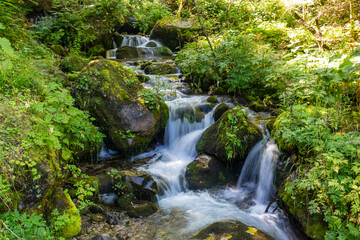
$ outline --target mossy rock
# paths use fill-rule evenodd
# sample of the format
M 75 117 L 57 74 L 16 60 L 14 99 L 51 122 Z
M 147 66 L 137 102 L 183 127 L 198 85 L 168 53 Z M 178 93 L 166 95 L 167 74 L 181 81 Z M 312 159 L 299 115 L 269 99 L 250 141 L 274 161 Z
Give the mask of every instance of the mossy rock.
M 219 101 L 217 97 L 215 96 L 211 96 L 207 98 L 207 102 L 214 104 L 220 103 L 219 102 Z
M 102 44 L 97 44 L 99 45 L 96 45 L 90 48 L 89 49 L 87 52 L 88 55 L 91 56 L 100 56 L 105 57 L 106 53 L 106 50 Z
M 226 163 L 230 166 L 237 167 L 243 163 L 247 155 L 255 144 L 262 139 L 262 135 L 259 129 L 249 120 L 241 109 L 232 109 L 224 113 L 221 118 L 217 121 L 204 132 L 197 145 L 196 148 L 199 153 L 205 153 L 209 155 L 214 156 L 219 160 Z M 227 132 L 235 135 L 239 144 L 237 146 L 230 142 Z M 226 146 L 232 147 L 233 154 L 229 157 Z
M 134 195 L 130 194 L 125 194 L 121 196 L 120 196 L 118 200 L 117 201 L 118 205 L 121 209 L 125 210 L 130 217 L 145 217 L 149 216 L 154 213 L 158 210 L 158 208 L 154 203 L 147 201 L 139 201 Z
M 177 68 L 174 65 L 170 64 L 153 64 L 146 66 L 144 69 L 144 71 L 146 74 L 159 75 L 173 74 L 178 72 Z
M 224 164 L 220 162 L 215 158 L 205 154 L 201 154 L 203 155 L 198 156 L 195 160 L 188 165 L 186 169 L 185 177 L 189 185 L 189 188 L 193 190 L 202 189 L 206 189 L 221 185 L 229 181 L 234 175 Z
M 178 50 L 183 47 L 185 43 L 195 41 L 197 36 L 200 29 L 195 18 L 186 19 L 176 18 L 170 19 L 163 19 L 158 21 L 152 30 L 150 35 L 150 39 L 160 40 L 164 45 L 168 47 L 173 51 Z
M 117 189 L 118 195 L 127 194 L 133 194 L 137 199 L 155 202 L 156 200 L 156 196 L 158 189 L 156 182 L 151 175 L 143 171 L 120 171 L 117 175 L 113 180 L 113 188 L 116 189 L 116 186 L 123 186 Z
M 151 61 L 147 61 L 140 64 L 140 69 L 143 70 L 148 66 L 152 64 L 152 62 Z
M 137 74 L 136 76 L 141 83 L 142 83 L 146 82 L 150 80 L 150 77 L 143 74 Z
M 68 194 L 63 191 L 62 189 L 57 187 L 57 188 L 50 189 L 43 199 L 41 205 L 44 211 L 45 212 L 49 213 L 48 216 L 50 215 L 50 212 L 57 209 L 61 215 L 65 216 L 66 221 L 63 223 L 65 224 L 61 230 L 60 235 L 65 238 L 70 238 L 74 237 L 80 233 L 81 229 L 81 219 L 80 214 L 78 210 Z
M 151 41 L 147 43 L 146 46 L 147 47 L 157 47 L 157 44 L 155 42 Z
M 59 68 L 64 72 L 69 73 L 77 71 L 81 71 L 86 66 L 88 62 L 87 59 L 77 54 L 69 54 L 69 55 L 65 57 L 59 65 Z
M 214 111 L 213 116 L 215 121 L 216 121 L 221 118 L 221 117 L 224 113 L 230 109 L 230 108 L 227 104 L 223 103 L 222 103 L 218 105 Z
M 124 46 L 122 47 L 120 47 L 117 51 L 117 59 L 128 59 L 139 58 L 139 56 L 138 49 L 136 47 Z
M 187 119 L 189 123 L 200 122 L 205 116 L 204 114 L 199 108 L 191 106 L 192 105 L 184 105 L 180 108 L 175 109 L 174 116 L 175 119 L 180 119 L 182 120 Z
M 50 49 L 57 55 L 62 56 L 60 57 L 64 57 L 68 54 L 64 47 L 63 47 L 60 45 L 55 44 L 51 46 Z
M 266 126 L 270 133 L 271 133 L 274 127 L 274 126 L 276 119 L 273 119 L 269 120 L 266 124 Z
M 267 234 L 253 227 L 250 227 L 244 224 L 239 221 L 227 221 L 225 222 L 217 222 L 212 224 L 201 230 L 193 237 L 191 239 L 197 240 L 214 239 L 221 239 L 242 240 L 272 240 L 273 238 Z
M 250 104 L 250 108 L 255 111 L 258 112 L 265 112 L 269 110 L 267 106 L 261 101 L 254 101 Z
M 285 210 L 292 215 L 295 219 L 302 227 L 303 232 L 310 238 L 315 240 L 319 240 L 324 239 L 326 233 L 328 229 L 327 223 L 323 220 L 323 216 L 316 214 L 311 214 L 308 212 L 307 207 L 304 203 L 307 202 L 305 193 L 301 193 L 293 192 L 290 193 L 285 190 L 285 183 L 278 190 L 281 203 Z M 293 181 L 296 177 L 290 175 L 285 182 L 289 181 Z
M 118 151 L 121 156 L 131 156 L 143 152 L 151 141 L 164 131 L 168 117 L 168 107 L 156 94 L 149 92 L 150 90 L 144 89 L 140 82 L 132 70 L 115 61 L 103 60 L 96 60 L 91 62 L 86 68 L 81 71 L 73 85 L 76 102 L 82 110 L 87 110 L 96 120 L 96 124 L 107 137 L 105 141 L 108 147 Z

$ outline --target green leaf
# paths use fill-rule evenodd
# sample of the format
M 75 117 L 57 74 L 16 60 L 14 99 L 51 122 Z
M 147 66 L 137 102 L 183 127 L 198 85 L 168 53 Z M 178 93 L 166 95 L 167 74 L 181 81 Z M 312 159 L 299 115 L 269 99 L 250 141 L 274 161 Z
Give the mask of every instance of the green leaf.
M 5 53 L 6 54 L 10 56 L 11 57 L 15 57 L 15 54 L 10 42 L 7 38 L 0 38 L 0 45 Z
M 5 28 L 5 27 L 0 21 L 0 30 L 4 30 Z
M 71 156 L 72 155 L 72 151 L 67 148 L 66 148 L 62 150 L 62 157 L 64 160 L 68 160 Z

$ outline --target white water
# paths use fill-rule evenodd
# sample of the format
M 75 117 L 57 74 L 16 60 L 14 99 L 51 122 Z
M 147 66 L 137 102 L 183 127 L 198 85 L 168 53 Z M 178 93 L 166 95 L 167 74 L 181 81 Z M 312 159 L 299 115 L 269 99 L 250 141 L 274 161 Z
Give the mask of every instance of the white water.
M 154 46 L 156 47 L 160 47 L 163 45 L 159 42 L 154 40 L 150 40 L 149 37 L 150 36 L 131 35 L 123 35 L 124 38 L 121 44 L 121 47 L 127 46 L 132 47 L 146 47 L 147 44 L 151 42 L 155 44 Z
M 152 59 L 154 58 L 161 57 L 161 53 L 155 48 L 164 46 L 159 42 L 155 40 L 151 40 L 150 41 L 149 36 L 131 35 L 122 35 L 123 39 L 120 45 L 120 48 L 125 47 L 135 47 L 138 53 L 139 57 L 139 58 L 148 59 Z M 107 50 L 106 53 L 106 58 L 109 59 L 117 59 L 116 55 L 118 50 L 119 50 L 115 42 L 113 44 L 113 49 Z
M 164 137 L 164 145 L 153 151 L 148 155 L 157 155 L 146 165 L 141 168 L 154 176 L 164 193 L 158 196 L 158 203 L 161 209 L 168 210 L 179 208 L 186 212 L 187 218 L 187 225 L 178 229 L 174 228 L 179 234 L 184 236 L 195 232 L 211 223 L 228 220 L 238 220 L 249 226 L 253 226 L 267 233 L 276 239 L 282 240 L 295 239 L 281 210 L 272 213 L 275 207 L 275 203 L 269 208 L 269 213 L 264 213 L 267 205 L 273 196 L 276 190 L 273 183 L 273 172 L 278 155 L 277 146 L 268 138 L 256 144 L 247 159 L 245 164 L 237 187 L 214 191 L 191 191 L 187 189 L 184 175 L 187 165 L 196 158 L 195 146 L 201 135 L 213 122 L 211 111 L 199 122 L 190 123 L 186 118 L 182 118 L 178 111 L 195 112 L 195 107 L 204 101 L 204 97 L 192 97 L 190 98 L 180 98 L 167 102 L 170 110 L 170 114 Z

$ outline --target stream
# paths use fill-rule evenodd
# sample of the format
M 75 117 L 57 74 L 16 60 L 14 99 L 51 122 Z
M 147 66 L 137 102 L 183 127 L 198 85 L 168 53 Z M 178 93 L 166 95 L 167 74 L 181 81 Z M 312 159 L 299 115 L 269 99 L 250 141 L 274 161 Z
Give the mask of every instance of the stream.
M 169 110 L 169 119 L 165 131 L 163 144 L 158 144 L 155 149 L 132 158 L 133 162 L 146 158 L 150 159 L 144 164 L 137 168 L 137 170 L 145 171 L 153 176 L 162 190 L 157 196 L 159 208 L 165 213 L 172 214 L 175 210 L 180 212 L 181 224 L 174 224 L 166 232 L 167 239 L 189 239 L 194 233 L 212 223 L 221 221 L 236 220 L 261 230 L 278 240 L 299 239 L 294 232 L 285 213 L 274 202 L 265 214 L 266 209 L 276 193 L 276 188 L 274 184 L 275 169 L 279 156 L 279 149 L 271 137 L 265 126 L 267 116 L 248 110 L 250 119 L 257 123 L 263 133 L 263 139 L 254 146 L 247 157 L 236 184 L 224 186 L 209 190 L 193 191 L 188 188 L 185 178 L 185 172 L 187 165 L 197 157 L 196 145 L 203 132 L 214 123 L 213 112 L 216 106 L 212 106 L 206 101 L 207 96 L 188 95 L 189 86 L 181 81 L 181 73 L 163 75 L 147 75 L 151 79 L 142 85 L 147 88 L 157 88 L 165 97 Z M 150 60 L 174 65 L 174 60 L 155 57 L 148 43 L 153 42 L 157 46 L 161 46 L 160 42 L 150 41 L 147 37 L 126 35 L 121 45 L 146 49 L 147 54 L 141 56 L 139 60 Z M 114 49 L 108 51 L 107 55 L 109 59 L 116 59 L 117 44 L 114 43 Z M 124 62 L 140 74 L 145 73 L 134 64 L 133 60 Z M 110 150 L 103 149 L 100 154 L 105 157 L 115 153 Z M 196 109 L 201 109 L 203 115 L 201 119 L 196 119 Z M 224 102 L 231 106 L 233 105 L 225 98 L 219 98 L 220 102 Z

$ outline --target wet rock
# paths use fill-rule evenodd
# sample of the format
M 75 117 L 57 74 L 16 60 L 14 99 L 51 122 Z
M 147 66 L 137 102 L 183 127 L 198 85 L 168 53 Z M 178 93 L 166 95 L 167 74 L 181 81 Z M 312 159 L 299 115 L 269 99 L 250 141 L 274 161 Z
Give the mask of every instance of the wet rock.
M 227 165 L 236 169 L 243 164 L 247 155 L 255 144 L 262 139 L 262 135 L 259 129 L 249 120 L 241 109 L 232 109 L 224 113 L 220 119 L 211 126 L 204 132 L 197 145 L 196 148 L 199 153 L 205 153 L 215 157 L 222 162 L 226 163 Z M 233 138 L 229 138 L 229 134 L 233 136 Z
M 192 162 L 188 165 L 186 170 L 185 177 L 189 185 L 189 188 L 193 190 L 200 189 L 207 189 L 219 185 L 221 185 L 229 181 L 234 175 L 225 166 L 214 157 L 205 154 L 201 154 Z
M 218 105 L 214 111 L 213 116 L 214 116 L 214 120 L 217 121 L 223 114 L 224 113 L 230 109 L 230 108 L 227 104 L 223 103 L 222 103 Z
M 113 191 L 112 186 L 112 177 L 107 174 L 103 174 L 101 175 L 97 175 L 95 176 L 98 180 L 100 184 L 99 189 L 99 193 L 103 194 L 104 193 L 111 193 Z
M 143 151 L 156 136 L 164 131 L 168 117 L 168 107 L 157 95 L 144 88 L 131 70 L 119 63 L 114 61 L 104 60 L 94 60 L 86 68 L 81 71 L 74 83 L 73 91 L 75 96 L 77 105 L 83 110 L 88 111 L 96 120 L 96 124 L 106 136 L 105 142 L 109 148 L 118 151 L 120 156 L 129 156 L 137 154 Z
M 250 104 L 250 108 L 255 111 L 260 112 L 268 111 L 268 107 L 261 101 L 254 101 Z
M 147 47 L 157 47 L 157 44 L 155 42 L 151 41 L 147 43 L 146 46 Z
M 168 64 L 164 63 L 166 64 L 153 64 L 149 65 L 144 68 L 144 71 L 146 74 L 159 75 L 173 74 L 178 72 L 177 68 L 173 65 L 172 64 Z
M 135 197 L 140 200 L 155 201 L 156 199 L 157 188 L 157 184 L 151 175 L 145 172 L 141 171 L 136 172 L 132 171 L 122 171 L 117 174 L 118 175 L 114 178 L 113 187 L 119 186 L 123 187 L 117 189 L 118 195 L 124 194 L 134 194 Z
M 107 234 L 97 234 L 97 235 L 91 238 L 91 240 L 116 240 L 116 239 L 115 237 L 111 237 Z
M 216 96 L 211 96 L 207 98 L 207 102 L 215 104 L 219 103 L 219 101 Z
M 121 209 L 125 210 L 130 217 L 146 217 L 154 213 L 158 210 L 158 207 L 153 203 L 149 201 L 141 201 L 137 199 L 134 195 L 130 194 L 126 194 L 119 197 L 118 201 L 118 205 Z
M 90 217 L 91 221 L 96 222 L 104 222 L 106 219 L 104 215 L 98 213 L 96 214 L 92 214 Z
M 204 239 L 220 239 L 243 240 L 272 240 L 273 238 L 261 231 L 255 228 L 246 225 L 238 221 L 229 221 L 225 222 L 217 222 L 210 225 L 199 232 L 193 237 L 191 239 L 197 240 Z
M 141 83 L 142 83 L 146 82 L 150 80 L 150 77 L 143 74 L 137 74 L 136 76 Z
M 212 106 L 210 104 L 206 103 L 202 104 L 195 106 L 202 112 L 207 113 L 211 111 L 212 110 Z
M 150 39 L 155 39 L 161 41 L 164 45 L 168 47 L 173 51 L 178 50 L 183 47 L 185 43 L 197 40 L 195 37 L 199 31 L 196 20 L 194 19 L 187 19 L 175 18 L 173 19 L 165 19 L 158 21 L 152 30 L 150 35 Z

